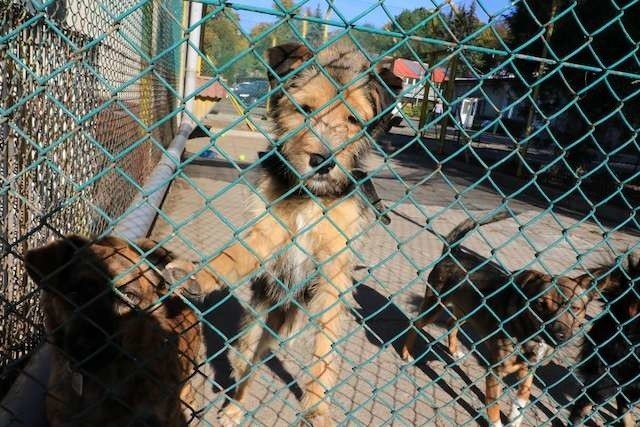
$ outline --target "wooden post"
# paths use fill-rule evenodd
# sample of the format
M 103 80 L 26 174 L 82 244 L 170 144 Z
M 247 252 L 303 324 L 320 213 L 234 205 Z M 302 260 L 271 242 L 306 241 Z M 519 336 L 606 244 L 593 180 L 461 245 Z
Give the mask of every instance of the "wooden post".
M 446 86 L 445 91 L 445 97 L 450 106 L 452 100 L 453 100 L 455 88 L 455 81 L 457 70 L 458 58 L 454 55 L 451 59 L 449 63 L 449 79 Z M 444 115 L 440 122 L 440 131 L 438 149 L 438 153 L 441 154 L 444 152 L 444 145 L 446 137 L 447 128 L 449 123 L 449 115 L 443 113 Z

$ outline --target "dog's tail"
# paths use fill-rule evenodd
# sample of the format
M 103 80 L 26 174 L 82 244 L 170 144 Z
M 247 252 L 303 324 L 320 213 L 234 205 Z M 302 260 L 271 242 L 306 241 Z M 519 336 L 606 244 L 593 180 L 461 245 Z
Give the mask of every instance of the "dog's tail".
M 511 214 L 505 210 L 500 210 L 494 214 L 480 221 L 470 218 L 460 223 L 445 236 L 445 244 L 443 248 L 442 255 L 445 255 L 450 249 L 454 249 L 460 245 L 453 245 L 459 241 L 475 228 L 481 226 L 496 222 L 505 219 L 510 218 Z

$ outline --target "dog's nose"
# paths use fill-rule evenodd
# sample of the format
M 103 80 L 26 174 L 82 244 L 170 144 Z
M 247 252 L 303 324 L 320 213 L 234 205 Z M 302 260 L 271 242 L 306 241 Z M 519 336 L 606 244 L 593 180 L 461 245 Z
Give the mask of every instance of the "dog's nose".
M 311 167 L 315 168 L 322 165 L 317 171 L 318 174 L 328 174 L 335 165 L 334 159 L 326 159 L 330 156 L 324 156 L 320 154 L 314 153 L 310 155 L 309 163 Z

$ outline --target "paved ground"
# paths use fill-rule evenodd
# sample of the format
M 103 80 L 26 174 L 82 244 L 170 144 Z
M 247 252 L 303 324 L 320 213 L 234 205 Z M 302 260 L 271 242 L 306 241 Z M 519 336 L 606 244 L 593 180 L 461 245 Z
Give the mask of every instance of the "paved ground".
M 425 354 L 418 362 L 404 363 L 397 353 L 425 288 L 424 278 L 441 251 L 441 245 L 434 235 L 423 230 L 427 221 L 436 232 L 445 233 L 468 215 L 495 208 L 504 198 L 496 192 L 507 184 L 494 184 L 487 179 L 479 186 L 473 187 L 476 177 L 460 162 L 439 168 L 429 161 L 422 161 L 414 151 L 397 154 L 391 161 L 380 155 L 372 155 L 370 169 L 376 171 L 375 183 L 386 204 L 394 209 L 390 226 L 374 224 L 362 238 L 367 242 L 359 253 L 360 264 L 368 268 L 354 271 L 354 288 L 343 300 L 348 307 L 345 339 L 335 346 L 341 357 L 340 383 L 329 392 L 336 422 L 357 425 L 473 425 L 483 422 L 484 371 L 478 362 L 478 354 L 473 351 L 457 364 L 448 358 L 442 344 L 445 331 L 441 326 L 426 327 L 425 338 L 415 349 Z M 197 161 L 184 169 L 183 176 L 175 181 L 163 206 L 167 219 L 159 218 L 153 231 L 154 238 L 170 238 L 168 246 L 185 257 L 195 259 L 212 253 L 232 237 L 234 229 L 240 227 L 249 219 L 246 208 L 255 174 L 248 165 L 257 159 L 257 153 L 270 146 L 263 136 L 240 124 L 216 140 L 218 159 Z M 637 242 L 638 237 L 630 232 L 616 231 L 603 243 L 603 228 L 591 220 L 582 221 L 582 213 L 563 208 L 553 213 L 534 195 L 521 194 L 507 199 L 508 205 L 518 214 L 517 218 L 488 226 L 466 241 L 466 246 L 488 257 L 494 247 L 496 259 L 509 269 L 519 269 L 536 258 L 536 266 L 553 273 L 573 272 L 578 255 L 585 254 L 584 264 L 590 266 L 607 259 L 611 251 L 623 250 Z M 303 368 L 308 361 L 309 333 L 303 333 L 294 341 L 277 349 L 268 363 L 257 370 L 257 383 L 252 389 L 247 418 L 248 425 L 286 425 L 296 422 L 301 386 L 306 380 Z M 203 388 L 205 407 L 203 424 L 215 424 L 215 414 L 225 399 L 219 389 L 231 386 L 226 341 L 237 333 L 239 316 L 247 297 L 246 285 L 229 294 L 212 296 L 205 306 L 208 363 L 203 368 L 208 379 Z M 558 407 L 566 405 L 581 387 L 567 369 L 574 361 L 575 345 L 559 351 L 554 362 L 538 370 L 533 395 L 535 404 L 526 412 L 525 425 L 536 426 L 552 421 L 555 425 L 566 419 L 567 411 Z M 187 151 L 195 154 L 210 145 L 208 137 L 189 140 Z M 397 138 L 390 136 L 382 145 L 391 152 L 398 152 Z M 216 127 L 234 118 L 229 112 L 221 112 L 216 119 Z M 268 123 L 257 117 L 255 123 L 268 131 Z M 502 401 L 503 412 L 509 411 L 509 399 Z M 415 275 L 418 269 L 426 273 L 421 276 Z

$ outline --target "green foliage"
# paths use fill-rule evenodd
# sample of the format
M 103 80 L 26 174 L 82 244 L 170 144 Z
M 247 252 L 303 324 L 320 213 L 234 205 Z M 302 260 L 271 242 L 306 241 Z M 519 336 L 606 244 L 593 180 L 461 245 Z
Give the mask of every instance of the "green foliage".
M 446 35 L 445 28 L 443 24 L 444 17 L 440 11 L 436 11 L 422 7 L 411 10 L 403 10 L 399 15 L 395 17 L 396 24 L 389 23 L 384 27 L 392 30 L 410 33 L 418 37 L 429 38 L 445 39 Z M 418 42 L 412 42 L 403 40 L 403 45 L 398 52 L 398 56 L 408 58 L 414 57 L 414 51 L 418 59 L 432 58 L 432 54 L 441 54 L 445 52 L 441 46 Z
M 422 7 L 411 10 L 405 10 L 395 17 L 395 23 L 389 23 L 384 27 L 392 30 L 408 33 L 419 37 L 478 46 L 496 48 L 501 47 L 501 39 L 508 38 L 508 28 L 505 24 L 498 20 L 490 27 L 477 32 L 486 25 L 478 18 L 475 2 L 467 6 L 463 5 L 454 7 L 447 11 Z M 449 49 L 439 44 L 408 40 L 402 40 L 403 46 L 398 52 L 398 56 L 422 61 L 431 64 L 437 63 L 451 53 Z M 490 72 L 497 64 L 500 59 L 483 53 L 464 51 L 464 60 L 460 61 L 460 69 L 457 75 L 471 75 L 475 72 L 483 73 Z
M 217 68 L 232 64 L 221 71 L 222 76 L 229 82 L 233 82 L 243 77 L 250 76 L 260 68 L 257 59 L 251 54 L 246 55 L 239 59 L 235 59 L 239 54 L 247 51 L 249 47 L 249 42 L 240 29 L 238 13 L 230 9 L 225 9 L 223 13 L 219 13 L 207 20 L 203 27 L 201 43 L 201 48 L 206 56 L 214 65 L 216 69 L 214 69 L 204 62 L 202 63 L 201 74 L 215 77 Z M 205 4 L 204 15 L 213 12 L 213 6 Z
M 408 103 L 404 105 L 403 104 L 402 110 L 410 117 L 417 118 L 420 116 L 422 105 L 422 103 L 418 103 L 414 105 Z
M 306 40 L 313 46 L 316 47 L 322 44 L 323 33 L 324 31 L 323 25 L 316 22 L 307 22 L 306 26 L 307 26 Z M 319 5 L 317 5 L 315 11 L 312 12 L 309 10 L 306 11 L 306 15 L 315 18 L 322 18 L 322 14 Z M 305 24 L 301 23 L 301 27 Z
M 372 57 L 383 56 L 394 47 L 397 42 L 396 38 L 372 32 L 357 28 L 352 31 L 351 34 L 362 46 Z M 374 29 L 374 27 L 370 25 L 364 25 L 363 28 L 369 28 Z M 395 50 L 392 55 L 398 55 Z
M 227 9 L 208 20 L 204 26 L 202 42 L 202 49 L 215 66 L 220 66 L 236 58 L 236 56 L 253 48 L 253 53 L 243 56 L 222 72 L 223 76 L 232 82 L 244 77 L 262 75 L 265 71 L 256 56 L 262 56 L 266 49 L 275 45 L 290 42 L 299 42 L 299 35 L 305 35 L 308 43 L 315 48 L 323 43 L 324 26 L 312 18 L 322 19 L 323 15 L 319 5 L 313 10 L 298 10 L 298 15 L 286 17 L 275 24 L 266 22 L 255 25 L 247 38 L 241 31 L 237 12 Z M 385 25 L 385 29 L 413 34 L 419 37 L 455 42 L 463 40 L 483 26 L 476 13 L 475 4 L 453 8 L 447 12 L 420 7 L 410 10 L 405 10 L 395 17 L 395 23 L 390 22 Z M 365 29 L 376 29 L 370 25 L 352 30 L 353 36 L 372 57 L 388 54 L 421 61 L 431 64 L 437 63 L 451 53 L 440 44 L 419 42 L 414 40 L 402 40 Z M 501 47 L 500 39 L 509 38 L 509 28 L 505 23 L 497 22 L 492 26 L 481 31 L 465 43 L 481 46 L 497 48 Z M 500 59 L 484 54 L 467 52 L 463 54 L 467 61 L 460 61 L 458 75 L 471 75 L 475 72 L 489 72 Z M 278 10 L 291 10 L 294 6 L 291 1 L 274 2 L 273 7 Z M 202 70 L 202 74 L 213 75 L 214 69 L 205 65 Z M 213 6 L 209 5 L 205 7 L 205 13 L 211 13 Z M 399 44 L 399 48 L 393 48 Z
M 567 0 L 529 0 L 526 8 L 520 3 L 506 20 L 511 30 L 510 46 L 519 53 L 603 69 L 599 72 L 552 64 L 541 68 L 538 61 L 518 60 L 515 64 L 528 85 L 533 85 L 543 76 L 548 78 L 541 84 L 541 96 L 537 103 L 545 115 L 552 114 L 565 106 L 568 102 L 576 101 L 568 116 L 571 126 L 568 131 L 572 141 L 589 132 L 593 132 L 596 137 L 607 132 L 613 126 L 621 130 L 621 143 L 628 141 L 639 122 L 637 112 L 640 108 L 640 101 L 637 95 L 638 87 L 631 82 L 629 78 L 609 74 L 613 71 L 632 73 L 640 73 L 637 49 L 640 38 L 640 3 L 629 0 L 616 1 L 620 10 L 612 7 L 612 3 L 598 0 L 585 0 L 578 2 Z M 548 26 L 553 26 L 552 36 L 546 41 L 543 37 Z M 552 17 L 552 6 L 557 7 Z M 542 29 L 538 22 L 544 24 Z

